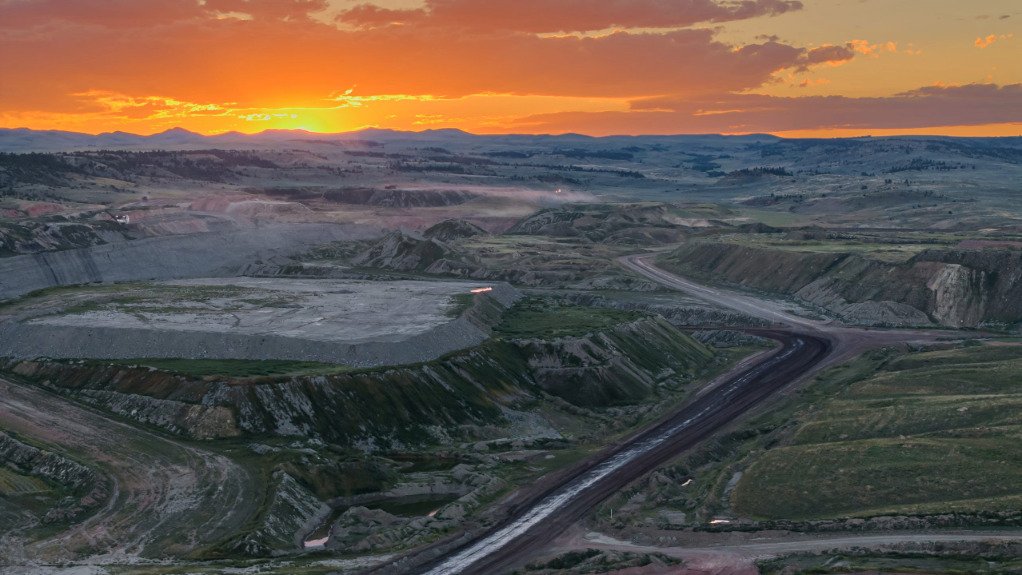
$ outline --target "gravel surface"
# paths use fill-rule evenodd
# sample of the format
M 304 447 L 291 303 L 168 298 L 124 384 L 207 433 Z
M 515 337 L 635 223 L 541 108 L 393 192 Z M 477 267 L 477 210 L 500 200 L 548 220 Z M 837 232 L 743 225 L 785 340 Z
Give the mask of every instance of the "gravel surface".
M 161 358 L 279 360 L 316 361 L 362 367 L 404 364 L 430 360 L 450 352 L 478 345 L 490 337 L 489 328 L 469 311 L 453 318 L 458 303 L 453 296 L 469 295 L 474 288 L 491 287 L 491 291 L 470 297 L 492 299 L 505 308 L 521 296 L 507 284 L 434 281 L 383 281 L 262 278 L 209 278 L 168 282 L 173 288 L 168 296 L 167 284 L 154 285 L 155 298 L 133 291 L 122 301 L 98 302 L 79 311 L 61 312 L 29 318 L 11 317 L 0 323 L 0 356 L 14 358 L 93 358 L 112 359 Z
M 400 341 L 428 331 L 451 321 L 450 313 L 456 305 L 451 296 L 468 293 L 482 284 L 464 282 L 331 280 L 258 278 L 207 278 L 167 282 L 159 285 L 183 288 L 169 292 L 181 294 L 169 300 L 166 291 L 161 290 L 157 298 L 139 302 L 135 296 L 130 303 L 112 302 L 94 310 L 49 316 L 31 320 L 30 324 L 71 327 L 126 328 L 263 336 L 272 335 L 327 342 L 356 343 L 375 341 Z M 190 287 L 215 288 L 211 290 L 189 290 Z

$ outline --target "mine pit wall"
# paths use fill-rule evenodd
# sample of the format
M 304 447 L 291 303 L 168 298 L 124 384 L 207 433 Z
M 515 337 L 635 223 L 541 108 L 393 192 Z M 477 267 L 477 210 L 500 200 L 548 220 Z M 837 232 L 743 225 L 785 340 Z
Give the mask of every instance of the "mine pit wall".
M 456 319 L 409 338 L 395 341 L 375 341 L 349 344 L 270 335 L 249 335 L 213 332 L 157 330 L 141 328 L 88 327 L 9 322 L 0 326 L 0 357 L 23 359 L 43 357 L 59 359 L 95 358 L 110 359 L 157 358 L 277 360 L 315 361 L 361 367 L 408 364 L 431 360 L 448 353 L 478 345 L 490 337 L 490 330 L 504 311 L 523 296 L 509 284 L 494 284 L 491 291 L 476 296 L 469 307 Z
M 373 239 L 383 234 L 378 228 L 361 225 L 313 224 L 274 225 L 224 232 L 149 238 L 69 250 L 46 252 L 0 259 L 0 301 L 15 298 L 48 287 L 104 282 L 160 280 L 200 277 L 228 277 L 237 275 L 251 262 L 296 255 L 316 245 L 335 241 Z
M 1022 250 L 967 250 L 933 249 L 924 250 L 903 263 L 890 263 L 845 253 L 806 253 L 719 243 L 692 242 L 662 257 L 659 264 L 668 269 L 700 279 L 786 295 L 826 310 L 850 322 L 866 325 L 940 325 L 950 327 L 1005 327 L 1022 322 Z

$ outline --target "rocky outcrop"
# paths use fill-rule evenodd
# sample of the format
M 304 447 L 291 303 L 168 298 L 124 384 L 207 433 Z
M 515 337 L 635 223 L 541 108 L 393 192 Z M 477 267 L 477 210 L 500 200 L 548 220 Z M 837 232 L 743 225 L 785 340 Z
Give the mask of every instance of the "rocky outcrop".
M 425 238 L 444 242 L 484 235 L 489 235 L 487 231 L 480 227 L 468 221 L 457 219 L 449 219 L 438 223 L 425 230 L 422 234 Z
M 565 251 L 553 247 L 541 248 L 525 247 L 531 242 L 510 241 L 507 254 L 497 243 L 464 241 L 489 233 L 474 224 L 461 220 L 446 220 L 431 227 L 421 234 L 404 231 L 393 231 L 380 240 L 336 245 L 313 254 L 296 265 L 279 266 L 276 270 L 261 268 L 258 274 L 329 277 L 340 269 L 332 260 L 354 267 L 405 272 L 414 271 L 434 275 L 485 281 L 499 281 L 521 286 L 600 290 L 654 291 L 661 288 L 658 284 L 623 272 L 609 261 L 599 248 L 583 247 L 579 256 L 573 257 L 575 248 Z M 545 211 L 523 221 L 509 233 L 537 233 L 541 235 L 551 231 L 542 222 L 580 219 L 584 233 L 574 230 L 557 235 L 581 236 L 603 242 L 644 245 L 673 241 L 684 228 L 663 206 L 637 208 L 634 214 L 618 214 L 600 205 L 594 215 L 557 210 Z M 601 223 L 613 219 L 615 232 Z
M 270 492 L 270 500 L 263 514 L 257 519 L 259 525 L 231 546 L 233 550 L 249 556 L 264 556 L 288 553 L 301 546 L 301 537 L 329 516 L 330 508 L 290 475 L 282 471 L 278 471 L 273 474 L 274 485 Z
M 352 553 L 378 552 L 399 547 L 406 547 L 425 542 L 458 526 L 465 517 L 479 508 L 485 500 L 507 487 L 506 482 L 496 477 L 473 471 L 470 466 L 461 464 L 442 476 L 427 478 L 423 477 L 421 481 L 401 484 L 383 493 L 339 499 L 330 503 L 336 507 L 347 508 L 331 526 L 330 537 L 326 545 L 330 549 Z M 417 497 L 432 497 L 446 495 L 456 498 L 421 516 L 403 517 L 372 507 L 381 501 L 413 499 Z
M 102 389 L 93 390 L 87 389 L 81 391 L 80 398 L 85 402 L 101 406 L 117 415 L 135 420 L 146 425 L 158 427 L 175 433 L 186 434 L 199 439 L 235 437 L 240 434 L 233 411 L 225 406 L 194 404 Z
M 56 215 L 53 221 L 45 222 L 35 221 L 27 218 L 16 222 L 0 222 L 0 257 L 5 257 L 51 250 L 56 250 L 82 248 L 96 245 L 127 241 L 125 236 L 112 221 L 71 221 Z M 23 217 L 22 213 L 17 213 L 18 217 Z
M 665 204 L 642 203 L 637 204 L 603 205 L 572 205 L 542 210 L 518 222 L 508 230 L 508 234 L 583 238 L 598 242 L 628 245 L 651 245 L 676 242 L 688 232 L 683 219 L 673 213 L 673 208 Z
M 527 367 L 505 350 L 487 346 L 422 365 L 329 375 L 267 378 L 243 382 L 217 378 L 199 379 L 137 367 L 46 361 L 10 362 L 5 368 L 16 375 L 78 399 L 182 435 L 198 438 L 268 435 L 314 437 L 369 452 L 437 442 L 439 437 L 465 438 L 466 426 L 484 428 L 504 421 L 502 406 L 531 398 Z M 125 409 L 128 403 L 143 407 Z
M 949 327 L 1010 326 L 1022 321 L 1022 251 L 1006 249 L 966 250 L 931 249 L 923 251 L 902 263 L 887 262 L 849 253 L 817 253 L 755 247 L 724 243 L 692 242 L 662 257 L 658 262 L 666 268 L 706 280 L 792 296 L 828 311 L 850 322 L 869 325 L 917 325 L 933 323 Z
M 397 231 L 388 234 L 380 240 L 371 244 L 368 248 L 354 256 L 351 260 L 352 265 L 362 267 L 382 268 L 400 271 L 423 271 L 439 260 L 452 258 L 456 257 L 453 251 L 440 241 L 420 237 L 403 232 Z
M 68 491 L 71 495 L 62 499 L 53 507 L 47 510 L 42 518 L 44 523 L 60 522 L 77 517 L 100 506 L 110 495 L 106 479 L 90 468 L 61 455 L 26 444 L 5 433 L 0 430 L 0 463 L 20 473 L 41 478 Z
M 549 392 L 579 406 L 592 407 L 634 403 L 648 398 L 665 379 L 677 382 L 691 378 L 712 359 L 713 354 L 696 341 L 676 330 L 663 319 L 645 319 L 618 326 L 613 329 L 583 337 L 561 338 L 552 341 L 528 340 L 517 342 L 527 355 L 537 383 Z
M 925 250 L 913 260 L 940 267 L 941 271 L 932 275 L 928 286 L 934 294 L 933 311 L 939 317 L 946 317 L 948 322 L 960 321 L 964 325 L 986 322 L 1016 323 L 1022 319 L 1022 250 L 1012 249 Z

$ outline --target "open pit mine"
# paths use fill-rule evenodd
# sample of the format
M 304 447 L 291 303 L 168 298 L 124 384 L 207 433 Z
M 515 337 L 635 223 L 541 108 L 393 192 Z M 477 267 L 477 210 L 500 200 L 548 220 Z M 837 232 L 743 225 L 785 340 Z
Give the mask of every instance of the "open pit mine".
M 0 130 L 0 160 L 0 574 L 65 575 L 295 574 L 484 575 L 902 572 L 1016 573 L 1022 553 L 1022 453 L 1019 446 L 1022 358 L 1022 216 L 1011 182 L 1022 181 L 1022 143 L 1017 139 L 882 138 L 817 141 L 762 136 L 476 136 L 459 132 L 232 135 L 80 136 Z

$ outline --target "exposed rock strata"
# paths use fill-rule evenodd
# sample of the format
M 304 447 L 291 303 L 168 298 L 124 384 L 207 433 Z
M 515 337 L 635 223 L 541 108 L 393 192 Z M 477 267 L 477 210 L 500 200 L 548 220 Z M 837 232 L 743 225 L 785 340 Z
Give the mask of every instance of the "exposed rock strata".
M 278 471 L 273 474 L 274 487 L 271 491 L 270 500 L 265 511 L 258 521 L 258 526 L 232 545 L 234 550 L 248 556 L 264 556 L 288 552 L 302 545 L 301 538 L 329 515 L 331 509 L 286 472 Z
M 106 479 L 93 470 L 62 455 L 41 449 L 24 443 L 4 432 L 0 431 L 0 464 L 27 475 L 41 478 L 49 483 L 58 485 L 71 493 L 45 512 L 41 521 L 48 523 L 63 521 L 77 517 L 88 511 L 95 509 L 109 497 L 109 488 Z
M 423 444 L 487 440 L 507 436 L 500 431 L 514 424 L 507 419 L 520 407 L 547 396 L 571 406 L 606 406 L 646 401 L 660 393 L 660 386 L 678 387 L 711 363 L 713 353 L 660 318 L 649 318 L 583 337 L 542 340 L 491 341 L 466 351 L 421 364 L 320 376 L 269 377 L 243 381 L 214 378 L 197 379 L 146 368 L 89 362 L 9 361 L 3 368 L 13 374 L 122 415 L 179 434 L 199 438 L 270 435 L 312 437 L 370 452 Z
M 986 325 L 1012 325 L 1022 321 L 1022 251 L 1009 249 L 963 250 L 930 249 L 920 252 L 903 263 L 887 262 L 847 253 L 815 253 L 754 247 L 722 243 L 692 242 L 660 258 L 661 265 L 684 274 L 748 288 L 789 295 L 824 309 L 850 322 L 869 325 L 917 325 L 934 323 L 950 327 L 974 327 Z

